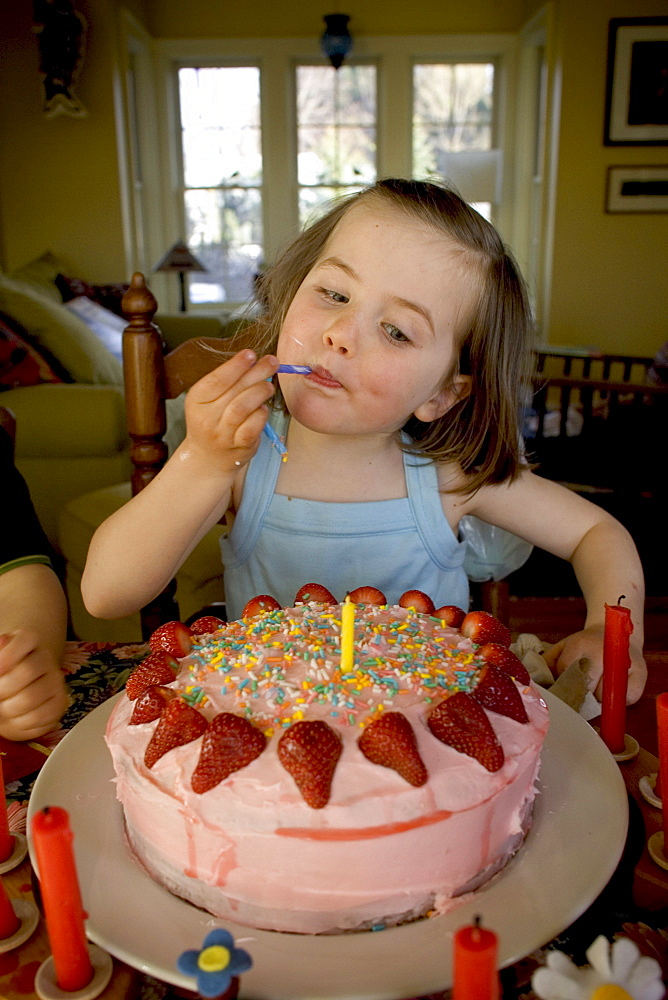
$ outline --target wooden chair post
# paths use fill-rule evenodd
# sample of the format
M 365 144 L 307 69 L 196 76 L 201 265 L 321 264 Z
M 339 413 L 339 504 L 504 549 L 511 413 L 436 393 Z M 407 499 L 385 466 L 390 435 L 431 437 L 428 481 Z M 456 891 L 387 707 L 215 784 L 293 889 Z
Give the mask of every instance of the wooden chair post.
M 140 492 L 158 473 L 167 459 L 168 450 L 163 438 L 166 431 L 166 412 L 163 387 L 164 377 L 162 337 L 152 320 L 157 308 L 157 303 L 140 272 L 136 272 L 122 302 L 124 312 L 130 322 L 123 333 L 123 354 L 126 415 L 128 430 L 131 440 L 132 482 L 132 496 Z M 179 610 L 175 599 L 176 581 L 172 580 L 162 593 L 141 610 L 142 633 L 146 640 L 161 623 L 179 618 Z M 142 572 L 139 565 L 136 572 Z

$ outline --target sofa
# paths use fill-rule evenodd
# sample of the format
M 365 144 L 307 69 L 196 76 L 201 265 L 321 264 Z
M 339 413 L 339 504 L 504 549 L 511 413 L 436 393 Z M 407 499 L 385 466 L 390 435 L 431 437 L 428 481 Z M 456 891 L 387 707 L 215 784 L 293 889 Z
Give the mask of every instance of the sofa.
M 124 321 L 119 314 L 123 286 L 91 286 L 80 280 L 67 278 L 68 266 L 49 251 L 12 274 L 0 273 L 0 402 L 16 415 L 16 463 L 26 480 L 41 522 L 63 560 L 64 580 L 69 601 L 73 635 L 87 641 L 136 641 L 142 637 L 138 617 L 106 622 L 89 617 L 80 597 L 80 581 L 91 536 L 98 524 L 130 496 L 129 442 L 125 418 L 121 349 Z M 222 570 L 217 540 L 223 528 L 216 528 L 195 550 L 177 577 L 177 593 L 183 618 L 212 601 L 222 601 Z M 183 313 L 155 317 L 167 345 L 171 348 L 191 336 L 226 337 L 240 324 L 228 316 L 203 316 Z M 167 443 L 172 449 L 183 436 L 182 400 L 173 400 L 169 409 Z

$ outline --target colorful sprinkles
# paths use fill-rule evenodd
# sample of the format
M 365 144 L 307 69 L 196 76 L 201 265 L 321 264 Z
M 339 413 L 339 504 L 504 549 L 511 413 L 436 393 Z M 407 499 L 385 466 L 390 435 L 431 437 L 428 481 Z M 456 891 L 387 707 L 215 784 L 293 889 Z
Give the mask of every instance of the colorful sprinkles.
M 341 606 L 313 603 L 267 612 L 258 616 L 233 622 L 193 646 L 189 659 L 189 675 L 184 694 L 191 704 L 200 705 L 207 701 L 202 686 L 212 691 L 211 674 L 220 682 L 220 694 L 225 697 L 225 710 L 251 718 L 269 734 L 303 719 L 306 707 L 323 706 L 319 714 L 344 726 L 363 726 L 383 711 L 401 708 L 401 700 L 411 695 L 430 704 L 446 692 L 474 690 L 483 661 L 475 653 L 476 646 L 439 620 L 406 608 L 369 606 L 359 607 L 355 625 L 355 669 L 340 673 Z

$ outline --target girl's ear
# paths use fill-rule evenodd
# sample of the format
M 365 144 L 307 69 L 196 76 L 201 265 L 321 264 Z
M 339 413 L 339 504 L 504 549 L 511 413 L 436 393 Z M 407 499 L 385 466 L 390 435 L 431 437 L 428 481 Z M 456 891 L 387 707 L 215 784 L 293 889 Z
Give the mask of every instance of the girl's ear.
M 444 386 L 432 397 L 419 406 L 414 412 L 414 416 L 419 420 L 425 423 L 431 422 L 442 416 L 454 405 L 468 396 L 471 390 L 471 375 L 457 374 L 448 384 Z

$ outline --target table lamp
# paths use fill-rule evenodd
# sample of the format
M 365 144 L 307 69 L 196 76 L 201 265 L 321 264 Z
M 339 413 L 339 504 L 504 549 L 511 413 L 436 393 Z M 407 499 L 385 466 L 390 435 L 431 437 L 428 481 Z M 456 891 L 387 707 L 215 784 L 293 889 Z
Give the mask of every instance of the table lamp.
M 206 272 L 207 270 L 197 259 L 183 242 L 176 242 L 153 268 L 154 272 L 174 272 L 178 274 L 181 294 L 180 311 L 186 312 L 185 273 L 195 271 Z

